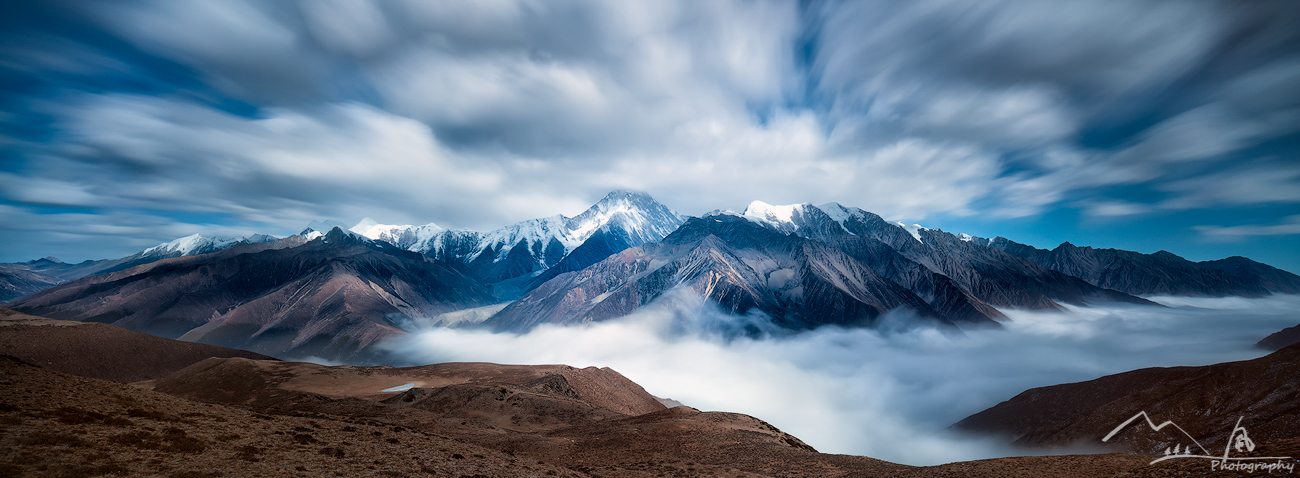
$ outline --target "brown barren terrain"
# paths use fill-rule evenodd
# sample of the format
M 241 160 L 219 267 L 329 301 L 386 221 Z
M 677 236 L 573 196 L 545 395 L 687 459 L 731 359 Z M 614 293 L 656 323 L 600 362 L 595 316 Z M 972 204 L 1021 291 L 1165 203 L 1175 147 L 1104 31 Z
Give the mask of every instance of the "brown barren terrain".
M 271 357 L 248 351 L 196 343 L 171 340 L 129 330 L 106 324 L 58 320 L 24 314 L 0 307 L 0 351 L 45 368 L 82 376 L 126 383 L 162 377 L 210 357 L 241 357 L 253 359 L 275 360 Z
M 1157 431 L 1139 420 L 1120 432 L 1106 445 L 1099 440 L 1115 428 L 1140 412 L 1145 412 L 1156 425 L 1170 419 L 1204 447 L 1221 452 L 1238 421 L 1256 443 L 1300 438 L 1300 343 L 1257 359 L 1194 367 L 1147 368 L 1103 377 L 1094 380 L 1030 389 L 1013 398 L 958 422 L 954 429 L 1004 435 L 1015 444 L 1030 447 L 1066 446 L 1080 444 L 1112 446 L 1114 450 L 1156 454 L 1167 448 L 1191 445 L 1189 438 L 1170 427 Z

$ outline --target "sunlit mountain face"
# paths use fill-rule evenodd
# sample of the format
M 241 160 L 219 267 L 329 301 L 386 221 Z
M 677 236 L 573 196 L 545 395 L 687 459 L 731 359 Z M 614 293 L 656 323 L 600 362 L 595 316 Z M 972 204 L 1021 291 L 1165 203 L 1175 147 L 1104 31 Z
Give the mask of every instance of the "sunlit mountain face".
M 600 462 L 626 472 L 609 444 L 575 443 L 572 455 L 535 434 L 544 423 L 641 433 L 640 425 L 725 423 L 655 461 L 772 476 L 826 470 L 926 475 L 941 470 L 842 462 L 809 449 L 918 465 L 1044 453 L 1147 452 L 1164 444 L 1156 434 L 1103 443 L 1091 435 L 1138 414 L 1212 426 L 1235 421 L 1196 404 L 1242 385 L 1230 403 L 1264 453 L 1286 454 L 1300 437 L 1287 420 L 1300 283 L 1300 5 L 1290 2 L 745 2 L 440 2 L 343 0 L 297 2 L 125 0 L 112 2 L 9 2 L 0 8 L 0 297 L 12 321 L 0 325 L 0 354 L 77 370 L 103 369 L 128 347 L 101 341 L 148 345 L 112 376 L 163 376 L 130 369 L 147 355 L 173 372 L 203 361 L 198 344 L 334 366 L 419 366 L 447 362 L 547 365 L 568 375 L 489 377 L 459 388 L 419 378 L 370 390 L 372 371 L 233 361 L 221 366 L 266 382 L 249 400 L 304 418 L 349 410 L 438 424 L 426 432 L 513 457 L 515 452 L 591 475 Z M 639 389 L 639 398 L 757 417 L 603 409 L 600 389 Z M 700 437 L 737 430 L 778 452 L 724 453 Z M 304 386 L 287 371 L 355 378 L 347 393 Z M 234 397 L 193 369 L 181 378 L 187 397 Z M 515 393 L 532 398 L 527 419 L 500 414 Z M 1053 458 L 1023 475 L 1090 468 Z M 5 362 L 29 391 L 48 376 Z M 11 435 L 24 456 L 50 455 L 26 435 Z M 1161 475 L 1140 461 L 1098 470 Z M 25 471 L 28 465 L 0 455 L 0 469 Z M 494 441 L 502 429 L 523 433 L 517 442 Z M 546 418 L 547 410 L 579 410 L 578 416 Z M 618 370 L 579 373 L 557 364 Z M 649 443 L 677 443 L 677 435 L 657 435 Z

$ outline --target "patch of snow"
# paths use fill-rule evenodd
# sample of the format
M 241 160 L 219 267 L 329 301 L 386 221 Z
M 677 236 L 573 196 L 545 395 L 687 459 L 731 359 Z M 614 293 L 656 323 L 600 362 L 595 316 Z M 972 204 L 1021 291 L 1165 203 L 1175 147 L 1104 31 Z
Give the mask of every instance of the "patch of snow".
M 851 212 L 839 204 L 834 202 L 816 206 L 819 209 L 830 217 L 835 221 L 842 224 L 854 215 Z
M 923 242 L 921 237 L 919 233 L 920 230 L 927 230 L 929 229 L 917 224 L 908 225 L 901 222 L 895 223 L 900 227 L 904 229 L 908 232 L 919 242 Z
M 793 214 L 800 208 L 804 205 L 789 205 L 779 206 L 771 205 L 759 200 L 752 201 L 744 212 L 744 216 L 757 218 L 769 221 L 783 223 L 793 223 Z
M 673 232 L 686 218 L 668 209 L 646 194 L 627 191 L 614 191 L 578 216 L 571 218 L 560 215 L 523 221 L 483 233 L 467 230 L 448 231 L 433 223 L 422 226 L 394 226 L 378 224 L 368 217 L 349 230 L 372 240 L 380 240 L 411 251 L 429 254 L 452 247 L 457 251 L 465 251 L 462 260 L 472 261 L 491 249 L 496 261 L 505 258 L 514 247 L 522 245 L 534 251 L 546 251 L 554 240 L 563 248 L 563 254 L 570 253 L 602 228 L 614 225 L 629 235 L 628 239 L 633 245 L 660 240 Z M 310 228 L 324 232 L 330 229 L 315 229 L 318 223 L 323 227 L 330 224 L 323 222 L 313 222 Z M 535 254 L 540 265 L 544 259 L 543 254 Z
M 420 329 L 428 329 L 438 327 L 446 327 L 461 324 L 477 324 L 483 322 L 510 304 L 510 302 L 503 303 L 480 307 L 458 310 L 437 315 L 429 318 L 417 317 L 412 322 L 415 326 L 415 330 L 407 330 L 413 332 Z
M 496 259 L 499 260 L 505 257 L 512 248 L 522 242 L 531 247 L 535 244 L 540 244 L 544 248 L 551 238 L 555 238 L 565 247 L 566 253 L 577 247 L 581 242 L 567 233 L 564 226 L 568 219 L 561 215 L 529 220 L 513 224 L 490 232 L 483 236 L 479 244 L 478 250 L 468 259 L 472 260 L 489 248 L 496 248 Z
M 378 239 L 375 237 L 370 237 L 368 234 L 372 229 L 379 225 L 378 223 L 369 217 L 365 217 L 356 225 L 349 229 L 351 231 L 373 239 Z M 410 227 L 408 226 L 400 226 L 403 227 Z
M 779 290 L 784 289 L 789 286 L 795 277 L 796 271 L 790 268 L 784 268 L 773 271 L 767 278 L 767 286 L 771 289 Z
M 593 305 L 598 304 L 602 302 L 611 295 L 615 291 L 611 290 L 598 295 L 589 302 Z
M 406 383 L 406 384 L 385 389 L 381 390 L 381 392 L 400 392 L 409 390 L 415 387 L 415 383 Z
M 246 242 L 271 242 L 267 238 L 274 240 L 272 236 L 258 235 L 252 236 L 257 240 L 250 240 L 249 238 L 239 237 L 234 238 L 206 237 L 199 234 L 193 234 L 146 249 L 138 254 L 145 257 L 154 256 L 188 256 L 203 253 L 214 252 L 231 246 L 235 244 Z

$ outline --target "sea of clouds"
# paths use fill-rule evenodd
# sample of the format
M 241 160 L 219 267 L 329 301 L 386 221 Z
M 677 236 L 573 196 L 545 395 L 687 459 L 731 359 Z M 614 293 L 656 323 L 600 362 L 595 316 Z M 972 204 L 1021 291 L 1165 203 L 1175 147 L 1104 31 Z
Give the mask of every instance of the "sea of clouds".
M 1029 453 L 991 438 L 971 438 L 946 431 L 951 424 L 1033 387 L 1080 381 L 1144 367 L 1201 365 L 1260 357 L 1267 353 L 1251 346 L 1272 332 L 1300 323 L 1300 296 L 1277 295 L 1260 299 L 1153 297 L 1165 307 L 1109 304 L 1067 308 L 1065 312 L 1008 311 L 1002 328 L 947 332 L 929 328 L 885 326 L 880 329 L 848 329 L 828 327 L 798 334 L 769 329 L 759 336 L 734 333 L 764 321 L 762 316 L 732 316 L 689 294 L 675 292 L 622 319 L 571 327 L 543 326 L 522 334 L 436 327 L 421 330 L 388 345 L 404 365 L 458 361 L 610 367 L 642 385 L 649 392 L 706 411 L 740 412 L 758 417 L 798 437 L 821 452 L 862 455 L 916 466 Z M 907 323 L 906 316 L 888 317 L 885 323 Z

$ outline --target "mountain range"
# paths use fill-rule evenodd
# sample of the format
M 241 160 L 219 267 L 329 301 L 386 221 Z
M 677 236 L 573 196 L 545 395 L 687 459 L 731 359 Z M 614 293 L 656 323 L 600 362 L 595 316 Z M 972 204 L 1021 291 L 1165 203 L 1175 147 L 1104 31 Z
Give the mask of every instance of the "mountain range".
M 644 193 L 614 191 L 576 217 L 555 216 L 524 221 L 485 233 L 436 226 L 383 225 L 367 218 L 354 226 L 316 220 L 299 234 L 282 239 L 261 235 L 226 240 L 188 236 L 118 260 L 65 264 L 51 258 L 0 266 L 0 281 L 17 300 L 7 305 L 15 310 L 61 319 L 105 322 L 162 336 L 250 350 L 277 357 L 315 357 L 358 362 L 383 361 L 375 345 L 423 324 L 454 324 L 518 332 L 543 324 L 571 324 L 615 319 L 651 304 L 686 300 L 714 305 L 729 319 L 728 333 L 750 334 L 821 327 L 935 326 L 948 329 L 998 326 L 1004 308 L 1050 310 L 1106 302 L 1157 305 L 1138 296 L 1169 294 L 1221 296 L 1298 292 L 1300 277 L 1244 258 L 1194 263 L 1165 252 L 1150 254 L 1063 245 L 1049 252 L 999 238 L 988 239 L 888 221 L 870 212 L 837 204 L 773 206 L 756 200 L 744 212 L 716 211 L 700 217 L 681 216 Z
M 25 262 L 0 264 L 0 301 L 8 301 L 23 297 L 51 286 L 93 275 L 119 271 L 164 259 L 216 252 L 238 244 L 254 244 L 276 241 L 276 237 L 260 234 L 232 238 L 210 237 L 194 234 L 152 247 L 126 257 L 112 260 L 90 260 L 75 264 L 64 263 L 53 256 Z
M 571 218 L 560 215 L 523 221 L 485 233 L 465 230 L 446 230 L 434 224 L 419 226 L 380 225 L 367 218 L 348 230 L 370 239 L 386 242 L 400 248 L 424 254 L 439 260 L 462 263 L 475 276 L 492 285 L 500 299 L 511 299 L 533 284 L 531 280 L 559 263 L 577 249 L 583 248 L 582 257 L 598 243 L 612 252 L 644 243 L 658 241 L 673 231 L 684 221 L 684 217 L 656 201 L 647 194 L 627 191 L 614 191 L 582 213 Z M 566 267 L 574 267 L 575 257 Z M 585 244 L 594 237 L 593 245 Z
M 1046 268 L 1080 278 L 1091 284 L 1136 295 L 1151 296 L 1163 295 L 1220 297 L 1229 296 L 1260 297 L 1275 293 L 1300 294 L 1300 284 L 1295 281 L 1295 275 L 1279 269 L 1238 256 L 1213 261 L 1193 262 L 1166 251 L 1147 254 L 1115 249 L 1100 249 L 1076 246 L 1066 241 L 1053 250 L 1040 249 L 998 237 L 988 241 L 988 246 L 1032 261 Z
M 418 317 L 491 304 L 494 300 L 486 286 L 463 272 L 426 256 L 348 234 L 336 228 L 325 234 L 297 235 L 271 243 L 241 244 L 213 253 L 162 260 L 123 271 L 93 276 L 39 292 L 13 304 L 23 311 L 57 319 L 108 323 L 160 336 L 248 350 L 283 357 L 317 356 L 366 362 L 371 345 L 403 332 L 400 323 Z
M 811 329 L 822 325 L 871 326 L 884 314 L 903 307 L 921 318 L 952 327 L 953 322 L 905 287 L 879 276 L 870 268 L 841 251 L 827 244 L 783 233 L 734 215 L 718 215 L 691 219 L 660 242 L 625 250 L 582 270 L 560 274 L 502 310 L 485 323 L 498 330 L 521 331 L 542 323 L 566 324 L 605 320 L 623 316 L 675 290 L 686 290 L 701 298 L 710 299 L 726 312 L 742 316 L 758 311 L 779 327 L 797 330 Z M 969 322 L 995 323 L 989 317 L 980 317 Z

